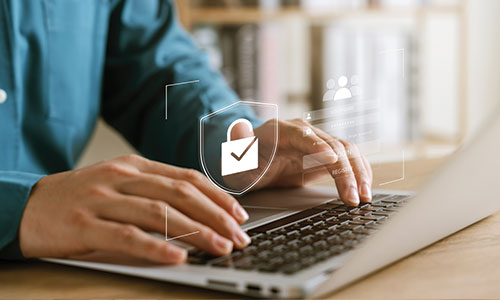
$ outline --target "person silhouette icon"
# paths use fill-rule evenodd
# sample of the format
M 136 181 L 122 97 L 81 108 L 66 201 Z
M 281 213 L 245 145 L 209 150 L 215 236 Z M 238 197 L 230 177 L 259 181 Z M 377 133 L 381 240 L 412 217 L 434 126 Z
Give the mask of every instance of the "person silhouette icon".
M 348 80 L 346 76 L 341 76 L 340 78 L 339 76 L 338 83 L 340 88 L 337 90 L 334 96 L 334 100 L 338 100 L 347 99 L 352 97 L 352 95 L 351 91 L 347 88 L 346 87 Z
M 361 87 L 359 85 L 359 77 L 355 75 L 354 74 L 351 78 L 351 86 L 350 90 L 352 94 L 353 98 L 355 96 L 360 96 L 362 93 Z
M 333 79 L 329 79 L 327 82 L 327 87 L 328 91 L 325 93 L 323 97 L 323 101 L 329 101 L 334 100 L 334 96 L 336 92 L 334 89 L 335 85 L 335 80 Z

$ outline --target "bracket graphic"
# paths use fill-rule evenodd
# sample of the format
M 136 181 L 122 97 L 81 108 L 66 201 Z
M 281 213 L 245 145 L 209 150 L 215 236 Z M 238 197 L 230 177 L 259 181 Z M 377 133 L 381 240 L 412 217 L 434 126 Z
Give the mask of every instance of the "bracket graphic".
M 170 84 L 165 85 L 165 120 L 167 120 L 168 114 L 168 87 L 176 86 L 181 85 L 189 84 L 193 83 L 197 83 L 201 80 L 193 80 L 189 81 Z
M 169 238 L 168 237 L 168 221 L 167 223 L 168 217 L 168 206 L 165 206 L 165 240 L 168 241 L 174 240 L 177 239 L 188 236 L 199 233 L 201 231 L 197 231 L 181 235 Z
M 389 184 L 400 181 L 403 181 L 405 178 L 405 153 L 403 149 L 402 154 L 402 176 L 400 178 L 389 181 L 382 183 L 379 184 L 379 186 L 381 186 Z

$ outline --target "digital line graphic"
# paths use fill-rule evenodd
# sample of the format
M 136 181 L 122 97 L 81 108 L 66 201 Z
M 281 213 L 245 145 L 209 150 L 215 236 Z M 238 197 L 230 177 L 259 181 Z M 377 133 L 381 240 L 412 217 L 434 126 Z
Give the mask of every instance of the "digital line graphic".
M 189 81 L 170 84 L 165 85 L 165 120 L 167 120 L 168 116 L 168 87 L 169 87 L 188 84 L 193 83 L 197 83 L 201 80 L 193 80 Z
M 406 152 L 402 151 L 402 176 L 400 178 L 393 180 L 378 184 L 381 186 L 389 184 L 400 181 L 403 181 L 405 178 L 405 153 Z
M 188 236 L 199 233 L 201 231 L 197 231 L 181 235 L 169 238 L 168 235 L 168 206 L 165 206 L 165 240 L 168 241 L 174 240 L 177 239 Z

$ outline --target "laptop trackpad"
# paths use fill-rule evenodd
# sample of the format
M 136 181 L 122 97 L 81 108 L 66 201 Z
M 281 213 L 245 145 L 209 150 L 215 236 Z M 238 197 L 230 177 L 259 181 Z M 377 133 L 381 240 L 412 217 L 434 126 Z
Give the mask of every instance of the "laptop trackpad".
M 243 206 L 250 216 L 250 218 L 247 222 L 247 223 L 251 223 L 262 220 L 269 217 L 276 215 L 279 215 L 284 212 L 289 211 L 288 209 L 280 208 L 269 208 L 261 207 L 263 208 L 253 207 Z
M 253 192 L 239 198 L 240 202 L 250 216 L 250 220 L 245 223 L 244 228 L 253 227 L 257 225 L 269 222 L 275 219 L 281 218 L 286 216 L 318 205 L 325 202 L 336 198 L 336 191 L 331 187 L 303 187 L 305 188 L 287 189 L 278 189 Z

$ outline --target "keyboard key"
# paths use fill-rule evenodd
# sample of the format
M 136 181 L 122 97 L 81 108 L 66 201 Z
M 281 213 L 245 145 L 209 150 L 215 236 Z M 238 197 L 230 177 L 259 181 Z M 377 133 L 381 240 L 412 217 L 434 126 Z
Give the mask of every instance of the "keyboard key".
M 276 246 L 273 248 L 272 249 L 273 252 L 278 252 L 282 251 L 286 249 L 286 246 L 284 245 L 280 245 Z
M 345 247 L 341 245 L 337 245 L 339 246 L 334 246 L 329 249 L 330 254 L 335 255 L 337 255 L 343 253 L 345 251 Z
M 318 241 L 314 243 L 313 242 L 313 247 L 316 249 L 326 249 L 328 246 L 327 242 L 324 240 L 320 240 L 322 241 Z
M 381 220 L 385 218 L 385 216 L 373 215 L 374 214 L 367 216 L 365 216 L 361 217 L 362 220 L 377 221 Z
M 287 274 L 291 274 L 295 273 L 300 270 L 301 270 L 301 264 L 297 262 L 298 263 L 294 263 L 287 265 L 286 265 L 280 270 L 284 273 Z
M 383 199 L 390 197 L 392 195 L 384 194 L 376 194 L 374 195 L 373 195 L 372 199 L 372 203 L 377 202 Z
M 288 252 L 285 254 L 285 258 L 287 261 L 291 261 L 296 260 L 299 258 L 299 253 L 295 251 L 290 251 L 292 252 Z
M 333 235 L 329 236 L 326 240 L 328 240 L 326 241 L 330 243 L 333 242 L 338 242 L 342 241 L 341 237 L 338 235 Z
M 207 260 L 202 259 L 197 257 L 188 257 L 187 262 L 189 263 L 187 264 L 199 265 L 203 265 L 207 264 Z
M 372 230 L 365 228 L 367 227 L 363 227 L 361 228 L 360 228 L 353 230 L 353 233 L 357 234 L 361 234 L 366 235 L 370 234 Z
M 299 253 L 304 254 L 309 254 L 313 252 L 313 250 L 312 246 L 308 245 L 305 246 L 299 249 Z
M 258 271 L 263 272 L 277 272 L 279 269 L 279 265 L 269 264 L 263 264 L 258 267 Z
M 380 216 L 387 217 L 393 213 L 391 212 L 379 211 L 381 212 L 372 213 L 373 216 Z
M 354 218 L 354 216 L 348 215 L 347 214 L 345 215 L 339 216 L 338 219 L 342 221 L 345 221 L 350 220 Z
M 375 223 L 373 223 L 365 226 L 366 229 L 372 229 L 370 230 L 378 229 L 378 226 L 381 225 L 377 222 Z
M 275 237 L 274 236 L 273 241 L 283 241 L 287 238 L 283 235 L 280 235 Z
M 409 196 L 401 195 L 395 195 L 391 196 L 382 200 L 382 202 L 388 203 L 397 204 L 404 202 L 408 197 Z
M 361 227 L 361 225 L 352 224 L 352 222 L 348 224 L 344 224 L 339 227 L 342 231 L 342 229 L 345 230 L 353 230 Z
M 334 209 L 342 205 L 338 204 L 332 203 L 326 203 L 315 207 L 317 209 L 323 209 L 325 210 Z
M 369 224 L 373 222 L 373 220 L 361 219 L 357 220 L 354 220 L 349 223 L 349 224 L 354 225 L 365 225 Z
M 249 246 L 243 249 L 242 248 L 243 253 L 248 254 L 252 254 L 256 252 L 257 252 L 258 248 L 256 247 L 258 246 L 250 245 Z
M 301 259 L 301 262 L 300 260 L 302 266 L 305 267 L 312 265 L 315 261 L 316 260 L 312 257 L 305 257 Z
M 212 266 L 224 268 L 228 268 L 233 266 L 233 261 L 230 257 L 219 262 L 212 264 Z
M 326 259 L 330 257 L 331 256 L 330 251 L 320 251 L 322 252 L 318 252 L 315 256 L 315 257 L 317 261 Z
M 286 225 L 292 222 L 301 220 L 307 217 L 313 216 L 318 214 L 322 211 L 317 209 L 311 208 L 313 209 L 308 209 L 290 216 L 268 223 L 258 227 L 252 229 L 248 231 L 249 233 L 258 232 L 266 232 L 272 229 Z

